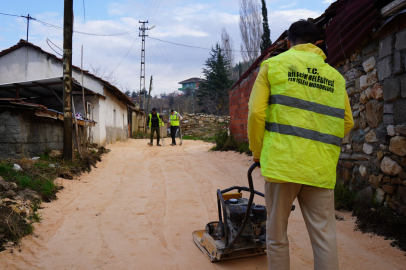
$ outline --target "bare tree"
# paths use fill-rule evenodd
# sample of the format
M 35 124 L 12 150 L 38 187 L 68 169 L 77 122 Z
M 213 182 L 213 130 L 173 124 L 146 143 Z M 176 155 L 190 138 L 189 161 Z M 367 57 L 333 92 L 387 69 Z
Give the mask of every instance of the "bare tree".
M 113 85 L 118 86 L 118 79 L 112 72 L 108 71 L 107 70 L 100 67 L 100 65 L 94 63 L 90 63 L 90 73 L 108 82 Z
M 258 0 L 239 0 L 240 12 L 239 10 L 240 18 L 239 24 L 242 41 L 241 47 L 242 55 L 244 62 L 249 62 L 250 64 L 256 60 L 259 55 L 260 49 L 261 37 L 263 32 L 262 25 L 262 21 L 261 6 Z
M 222 27 L 221 32 L 221 47 L 228 61 L 228 65 L 227 69 L 231 76 L 232 74 L 232 68 L 234 65 L 234 44 L 232 39 L 225 28 L 226 27 Z

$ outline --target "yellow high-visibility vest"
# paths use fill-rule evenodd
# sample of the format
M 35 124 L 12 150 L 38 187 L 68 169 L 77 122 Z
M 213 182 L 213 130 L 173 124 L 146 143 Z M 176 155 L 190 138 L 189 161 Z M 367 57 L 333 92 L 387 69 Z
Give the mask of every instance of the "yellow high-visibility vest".
M 172 126 L 179 126 L 179 117 L 178 112 L 175 111 L 173 115 L 171 113 L 170 118 L 171 127 Z
M 149 114 L 149 123 L 148 125 L 151 129 L 152 123 L 152 114 Z M 160 117 L 159 118 L 159 113 L 157 113 L 157 116 L 159 120 L 159 126 L 164 126 L 164 124 Z
M 341 74 L 329 65 L 324 62 L 325 56 L 311 52 L 319 48 L 309 44 L 302 44 L 294 47 L 286 52 L 262 62 L 269 64 L 268 77 L 271 87 L 271 94 L 266 112 L 266 125 L 260 162 L 263 175 L 274 179 L 324 188 L 334 189 L 336 180 L 336 168 L 341 148 L 342 139 L 344 135 L 345 96 L 346 92 L 345 81 Z M 300 46 L 304 48 L 293 49 Z

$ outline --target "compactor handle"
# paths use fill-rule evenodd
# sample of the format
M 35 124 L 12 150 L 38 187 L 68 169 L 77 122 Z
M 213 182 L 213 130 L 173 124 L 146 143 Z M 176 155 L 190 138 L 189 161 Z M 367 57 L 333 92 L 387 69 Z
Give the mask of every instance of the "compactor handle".
M 255 162 L 255 163 L 251 165 L 247 173 L 249 186 L 250 191 L 250 195 L 244 220 L 240 229 L 235 237 L 232 241 L 226 248 L 224 252 L 225 253 L 226 253 L 231 250 L 234 245 L 241 235 L 244 230 L 249 218 L 249 214 L 251 209 L 252 204 L 255 193 L 252 177 L 252 173 L 256 167 L 260 167 L 260 163 L 259 162 Z

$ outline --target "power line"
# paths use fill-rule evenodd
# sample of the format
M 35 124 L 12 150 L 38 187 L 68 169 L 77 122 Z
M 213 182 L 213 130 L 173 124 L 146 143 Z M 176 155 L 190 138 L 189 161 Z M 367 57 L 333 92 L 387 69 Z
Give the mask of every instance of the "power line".
M 22 16 L 10 14 L 2 13 L 0 13 L 0 15 L 3 15 L 17 17 L 22 17 Z
M 136 36 L 136 37 L 133 42 L 131 46 L 123 58 L 114 69 L 110 74 L 109 76 L 111 76 L 120 65 L 125 59 L 131 50 L 139 36 Z
M 189 45 L 178 43 L 173 42 L 159 39 L 148 36 L 148 38 L 156 40 L 167 43 L 180 46 L 192 48 L 197 49 L 211 51 L 212 49 L 210 48 L 206 48 L 197 46 Z M 261 53 L 258 51 L 245 51 L 231 50 L 229 51 L 237 52 L 257 52 Z M 226 51 L 226 50 L 224 50 L 222 51 Z M 227 50 L 228 51 L 230 50 Z
M 46 41 L 48 45 L 54 52 L 62 57 L 64 56 L 58 52 L 53 48 L 52 47 L 49 43 L 50 42 L 51 43 L 62 51 L 62 50 L 51 41 L 47 38 Z

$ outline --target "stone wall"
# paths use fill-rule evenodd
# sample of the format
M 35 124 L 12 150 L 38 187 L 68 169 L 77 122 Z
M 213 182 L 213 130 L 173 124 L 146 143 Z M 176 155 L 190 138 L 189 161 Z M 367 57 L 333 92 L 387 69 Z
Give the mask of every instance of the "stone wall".
M 228 124 L 230 120 L 230 116 L 219 116 L 203 114 L 184 114 L 182 122 L 182 131 L 184 136 L 189 135 L 199 137 L 213 137 L 218 127 L 222 124 Z
M 398 26 L 394 31 L 382 31 L 373 35 L 349 57 L 347 61 L 340 64 L 337 70 L 345 77 L 347 84 L 347 91 L 353 111 L 354 123 L 354 129 L 343 139 L 342 151 L 337 169 L 339 179 L 349 185 L 350 190 L 363 191 L 373 196 L 379 204 L 388 205 L 400 214 L 406 215 L 406 86 L 406 29 L 399 30 Z
M 63 121 L 40 117 L 35 116 L 35 111 L 29 110 L 0 109 L 0 158 L 15 158 L 32 157 L 44 154 L 45 150 L 61 150 L 63 147 Z

